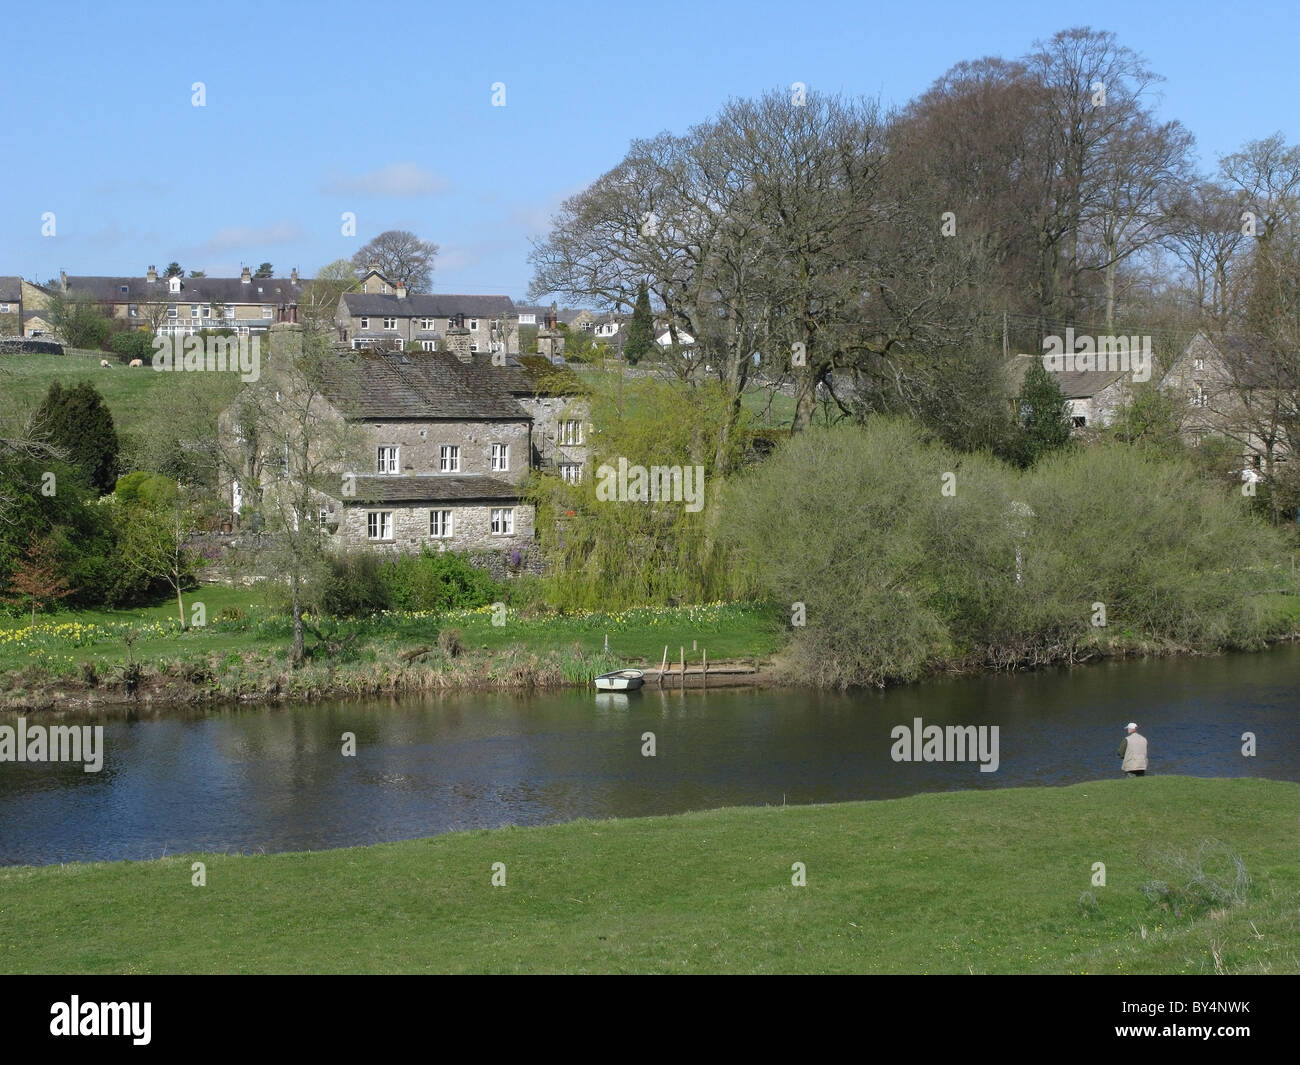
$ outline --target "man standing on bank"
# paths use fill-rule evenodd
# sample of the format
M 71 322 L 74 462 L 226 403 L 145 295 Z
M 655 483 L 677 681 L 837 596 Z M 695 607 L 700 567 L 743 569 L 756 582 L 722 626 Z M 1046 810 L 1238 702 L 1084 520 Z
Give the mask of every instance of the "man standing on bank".
M 1122 759 L 1122 769 L 1130 777 L 1143 777 L 1148 766 L 1147 751 L 1147 739 L 1137 732 L 1138 725 L 1131 721 L 1126 727 L 1127 734 L 1119 746 L 1118 754 Z

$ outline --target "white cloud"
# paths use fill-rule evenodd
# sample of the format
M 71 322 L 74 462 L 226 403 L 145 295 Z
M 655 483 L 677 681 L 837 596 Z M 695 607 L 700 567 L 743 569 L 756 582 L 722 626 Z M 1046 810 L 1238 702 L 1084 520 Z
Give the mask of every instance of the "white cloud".
M 278 244 L 286 244 L 300 241 L 304 235 L 300 226 L 296 222 L 281 221 L 261 226 L 233 226 L 220 229 L 198 247 L 202 250 L 210 253 L 219 251 Z
M 318 190 L 323 194 L 394 198 L 409 198 L 438 195 L 447 191 L 451 185 L 446 179 L 412 162 L 390 164 L 358 175 L 349 176 L 335 173 L 326 178 Z

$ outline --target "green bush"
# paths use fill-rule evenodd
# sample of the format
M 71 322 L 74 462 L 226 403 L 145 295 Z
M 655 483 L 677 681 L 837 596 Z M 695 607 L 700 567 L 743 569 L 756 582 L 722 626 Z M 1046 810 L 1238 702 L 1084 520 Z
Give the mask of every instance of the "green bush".
M 426 544 L 418 555 L 404 556 L 384 564 L 381 571 L 382 580 L 393 609 L 442 611 L 476 608 L 503 600 L 503 590 L 486 571 L 473 566 L 457 553 L 431 551 Z
M 381 562 L 374 554 L 367 552 L 355 552 L 334 557 L 328 561 L 319 596 L 319 608 L 322 613 L 338 617 L 366 616 L 390 608 L 390 595 L 381 572 Z
M 114 333 L 109 342 L 110 348 L 121 357 L 123 361 L 138 359 L 145 361 L 151 360 L 153 355 L 153 334 L 147 331 L 137 330 L 130 330 Z

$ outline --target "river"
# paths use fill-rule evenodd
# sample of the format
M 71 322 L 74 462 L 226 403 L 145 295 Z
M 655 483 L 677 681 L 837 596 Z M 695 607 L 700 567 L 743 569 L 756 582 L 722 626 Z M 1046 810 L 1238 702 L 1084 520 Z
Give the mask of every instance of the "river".
M 150 709 L 101 717 L 59 718 L 58 723 L 103 724 L 103 769 L 88 774 L 80 764 L 0 763 L 0 864 L 35 864 L 108 859 L 144 859 L 191 851 L 266 852 L 350 846 L 505 825 L 536 825 L 578 818 L 634 817 L 744 804 L 797 804 L 888 798 L 930 791 L 1071 783 L 1120 776 L 1116 748 L 1130 719 L 1150 741 L 1151 775 L 1256 776 L 1300 782 L 1300 645 L 1259 654 L 1121 661 L 1028 673 L 933 680 L 913 687 L 842 695 L 793 690 L 645 691 L 620 698 L 573 691 L 527 696 L 480 693 L 440 697 L 208 709 Z M 922 724 L 998 727 L 998 769 L 983 773 L 978 761 L 895 761 L 895 727 Z M 342 754 L 344 732 L 356 735 L 356 756 Z M 1254 733 L 1257 754 L 1244 757 L 1242 734 Z M 655 754 L 647 757 L 644 733 L 654 733 Z M 28 726 L 54 720 L 28 714 Z

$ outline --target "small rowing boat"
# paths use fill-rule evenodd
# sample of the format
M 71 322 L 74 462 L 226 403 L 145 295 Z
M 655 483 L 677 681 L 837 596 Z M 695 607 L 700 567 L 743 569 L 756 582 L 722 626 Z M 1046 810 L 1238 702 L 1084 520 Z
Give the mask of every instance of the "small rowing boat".
M 596 688 L 603 691 L 626 691 L 638 689 L 644 684 L 644 674 L 642 670 L 634 669 L 623 669 L 609 672 L 595 677 Z

